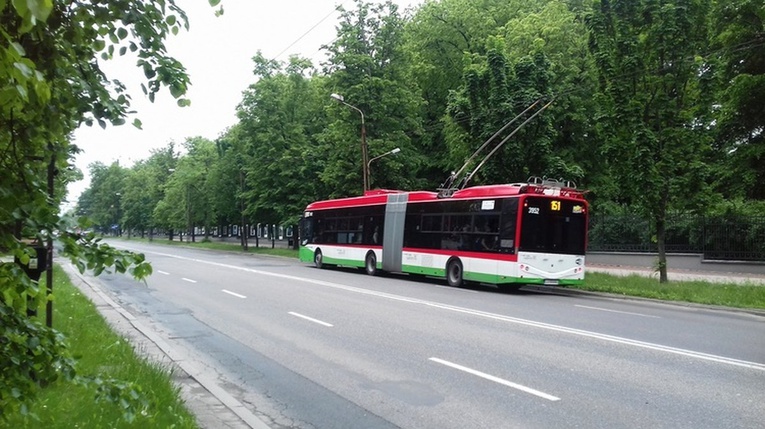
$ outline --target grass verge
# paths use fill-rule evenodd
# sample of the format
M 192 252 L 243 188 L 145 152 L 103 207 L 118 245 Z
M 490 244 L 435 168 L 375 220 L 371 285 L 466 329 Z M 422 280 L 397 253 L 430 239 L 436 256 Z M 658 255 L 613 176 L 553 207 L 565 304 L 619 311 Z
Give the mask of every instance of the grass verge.
M 137 356 L 133 348 L 125 339 L 114 333 L 90 300 L 75 287 L 61 268 L 56 266 L 54 272 L 54 302 L 53 327 L 67 336 L 70 354 L 77 359 L 77 374 L 81 376 L 117 380 L 123 383 L 133 383 L 132 389 L 144 397 L 147 405 L 137 414 L 132 422 L 126 420 L 120 402 L 97 401 L 95 389 L 92 384 L 84 385 L 80 383 L 59 381 L 40 390 L 36 399 L 29 407 L 33 416 L 12 415 L 7 422 L 9 428 L 32 428 L 43 427 L 47 429 L 96 428 L 197 428 L 196 420 L 183 404 L 179 389 L 172 383 L 172 375 L 168 369 Z M 38 313 L 41 323 L 45 323 L 45 309 L 43 305 Z M 41 288 L 45 282 L 41 280 Z
M 627 296 L 649 298 L 653 299 L 740 308 L 765 309 L 765 286 L 759 285 L 746 285 L 731 283 L 717 283 L 702 281 L 672 281 L 662 284 L 657 279 L 636 275 L 622 277 L 601 273 L 591 272 L 586 275 L 585 284 L 577 289 L 598 292 L 603 292 Z
M 239 242 L 202 241 L 190 242 L 174 240 L 170 241 L 165 238 L 157 239 L 150 241 L 146 238 L 135 237 L 127 238 L 123 237 L 119 240 L 140 242 L 173 246 L 180 246 L 213 250 L 230 251 L 244 253 Z M 298 254 L 298 250 L 280 247 L 272 248 L 269 240 L 261 240 L 260 247 L 255 247 L 255 240 L 250 240 L 247 253 L 280 256 L 297 258 Z

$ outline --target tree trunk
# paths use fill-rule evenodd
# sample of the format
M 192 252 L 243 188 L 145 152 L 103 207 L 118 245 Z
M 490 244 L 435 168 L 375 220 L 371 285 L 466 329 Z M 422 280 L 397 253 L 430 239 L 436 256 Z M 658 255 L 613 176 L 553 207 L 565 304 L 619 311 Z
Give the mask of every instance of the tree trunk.
M 657 245 L 658 249 L 658 263 L 659 279 L 660 283 L 668 283 L 667 268 L 667 264 L 665 243 L 666 235 L 666 217 L 663 213 L 657 215 L 656 222 Z
M 246 226 L 244 217 L 243 216 L 240 231 L 242 249 L 245 251 L 248 251 L 248 232 Z

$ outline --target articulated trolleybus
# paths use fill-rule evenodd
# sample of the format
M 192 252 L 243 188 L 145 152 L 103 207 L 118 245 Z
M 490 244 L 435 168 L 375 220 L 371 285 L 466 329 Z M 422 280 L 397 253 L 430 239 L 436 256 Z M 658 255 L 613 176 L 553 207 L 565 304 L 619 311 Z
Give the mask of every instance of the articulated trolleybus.
M 581 284 L 584 278 L 588 215 L 588 205 L 581 191 L 558 181 L 534 179 L 526 183 L 519 183 L 468 187 L 454 191 L 447 196 L 435 192 L 378 190 L 368 191 L 363 196 L 314 202 L 306 208 L 302 222 L 300 260 L 321 267 L 331 265 L 363 268 L 367 274 L 374 275 L 381 271 L 406 273 L 445 278 L 449 285 L 459 287 L 466 282 L 489 283 L 504 289 L 514 289 L 526 284 L 566 286 Z

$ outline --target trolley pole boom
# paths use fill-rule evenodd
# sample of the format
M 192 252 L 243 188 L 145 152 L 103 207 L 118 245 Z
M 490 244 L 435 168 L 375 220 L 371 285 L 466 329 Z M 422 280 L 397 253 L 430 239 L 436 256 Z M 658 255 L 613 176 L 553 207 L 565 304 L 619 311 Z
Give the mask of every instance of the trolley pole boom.
M 493 155 L 512 137 L 525 125 L 533 119 L 548 107 L 554 102 L 555 98 L 554 98 L 538 110 L 522 123 L 517 127 L 506 137 L 490 151 L 487 155 L 476 167 L 476 168 L 469 173 L 464 180 L 460 189 L 464 189 L 465 187 L 475 174 L 486 162 L 489 158 Z

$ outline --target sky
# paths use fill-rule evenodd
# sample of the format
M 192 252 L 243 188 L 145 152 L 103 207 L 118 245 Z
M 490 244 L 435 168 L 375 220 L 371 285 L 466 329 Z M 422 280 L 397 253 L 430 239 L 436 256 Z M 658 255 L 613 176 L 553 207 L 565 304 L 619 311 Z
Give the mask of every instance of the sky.
M 335 9 L 339 4 L 350 10 L 355 3 L 350 0 L 222 0 L 224 14 L 217 17 L 207 0 L 185 0 L 177 2 L 189 17 L 190 29 L 168 38 L 166 45 L 168 53 L 185 65 L 192 84 L 186 95 L 192 106 L 180 108 L 165 88 L 150 103 L 139 86 L 145 79 L 141 70 L 135 66 L 135 58 L 126 56 L 102 63 L 102 67 L 109 79 L 119 79 L 126 85 L 132 98 L 131 107 L 137 114 L 130 117 L 125 125 L 103 129 L 96 125 L 89 127 L 84 125 L 74 133 L 74 143 L 83 151 L 75 157 L 75 165 L 85 174 L 85 179 L 68 185 L 66 209 L 73 207 L 81 193 L 89 186 L 88 165 L 97 161 L 108 165 L 117 160 L 124 167 L 130 167 L 137 161 L 148 158 L 152 149 L 164 148 L 171 140 L 178 146 L 189 137 L 199 136 L 214 140 L 237 121 L 235 110 L 243 91 L 254 82 L 252 57 L 260 50 L 265 57 L 285 61 L 293 54 L 311 58 L 316 66 L 326 58 L 321 46 L 334 41 L 339 14 Z M 402 10 L 423 0 L 394 0 Z M 141 131 L 131 125 L 135 116 L 143 122 Z

